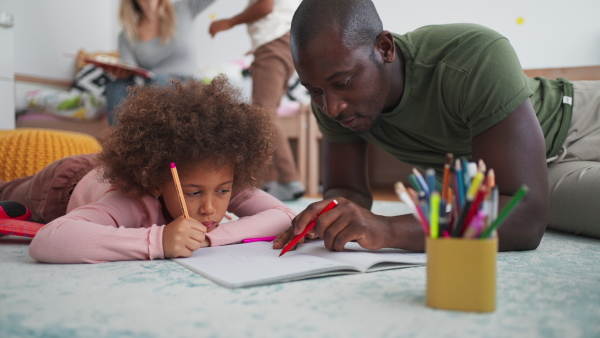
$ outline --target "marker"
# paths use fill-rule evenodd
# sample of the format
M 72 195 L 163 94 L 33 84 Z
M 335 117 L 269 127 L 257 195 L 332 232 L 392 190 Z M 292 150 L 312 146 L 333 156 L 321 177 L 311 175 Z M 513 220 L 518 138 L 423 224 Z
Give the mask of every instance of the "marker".
M 269 237 L 251 238 L 245 239 L 244 238 L 243 243 L 247 243 L 261 241 L 265 241 L 269 242 L 274 240 L 277 237 L 275 236 L 269 236 Z
M 439 227 L 439 218 L 440 214 L 439 211 L 440 199 L 440 195 L 436 190 L 431 194 L 430 203 L 430 234 L 431 238 L 438 238 L 439 232 L 440 234 Z
M 319 213 L 313 219 L 306 227 L 302 233 L 298 235 L 290 242 L 284 247 L 279 255 L 279 257 L 280 257 L 296 245 L 316 224 L 316 221 L 319 216 L 337 206 L 338 204 L 337 200 L 334 199 Z

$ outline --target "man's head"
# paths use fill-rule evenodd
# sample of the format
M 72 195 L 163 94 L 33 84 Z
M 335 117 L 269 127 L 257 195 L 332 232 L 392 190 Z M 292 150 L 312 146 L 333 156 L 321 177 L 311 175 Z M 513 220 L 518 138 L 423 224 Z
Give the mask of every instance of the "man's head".
M 313 101 L 325 114 L 339 122 L 345 127 L 357 132 L 367 131 L 375 125 L 381 111 L 391 107 L 393 103 L 397 103 L 399 98 L 391 98 L 392 82 L 391 72 L 387 64 L 391 64 L 395 59 L 395 46 L 391 34 L 383 29 L 381 21 L 371 0 L 303 0 L 294 15 L 291 27 L 291 50 L 294 62 L 302 84 L 309 90 Z
M 294 15 L 291 27 L 291 33 L 293 42 L 292 48 L 303 48 L 308 46 L 312 40 L 323 31 L 323 27 L 331 25 L 336 26 L 340 29 L 341 38 L 347 46 L 355 48 L 357 47 L 372 46 L 377 35 L 383 30 L 383 26 L 378 14 L 371 0 L 318 0 L 314 1 L 308 0 L 301 3 Z

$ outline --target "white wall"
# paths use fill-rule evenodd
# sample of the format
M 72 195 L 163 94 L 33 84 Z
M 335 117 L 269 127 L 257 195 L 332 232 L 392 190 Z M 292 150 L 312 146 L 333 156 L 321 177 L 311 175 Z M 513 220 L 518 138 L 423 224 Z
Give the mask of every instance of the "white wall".
M 194 33 L 196 37 L 197 44 L 197 48 L 199 52 L 199 64 L 200 68 L 217 65 L 230 63 L 239 60 L 251 61 L 251 57 L 245 56 L 246 52 L 250 51 L 251 45 L 250 40 L 245 25 L 239 25 L 227 31 L 219 33 L 213 38 L 207 33 L 211 22 L 211 17 L 218 19 L 227 18 L 235 15 L 242 11 L 248 4 L 248 0 L 216 0 L 213 4 L 206 9 L 196 20 L 194 27 Z
M 0 24 L 0 109 L 0 129 L 14 129 L 15 125 L 14 109 L 15 105 L 14 90 L 14 31 L 11 25 L 10 20 L 5 17 L 3 21 Z M 0 9 L 0 16 L 6 13 Z
M 115 27 L 115 16 L 118 0 L 85 1 L 79 0 L 0 0 L 0 9 L 13 13 L 14 19 L 15 57 L 15 73 L 64 80 L 72 80 L 75 70 L 75 60 L 63 56 L 63 52 L 76 54 L 79 49 L 83 48 L 89 51 L 114 49 L 116 36 Z
M 15 42 L 15 73 L 62 80 L 73 80 L 75 61 L 63 56 L 63 53 L 76 53 L 81 47 L 88 52 L 117 50 L 117 38 L 120 28 L 118 21 L 118 12 L 119 0 L 0 0 L 0 9 L 13 13 L 15 24 L 14 28 Z M 211 16 L 222 18 L 231 16 L 242 10 L 247 4 L 247 0 L 221 0 L 214 3 L 199 15 L 194 25 L 194 33 L 197 38 L 196 47 L 200 54 L 199 67 L 226 63 L 244 59 L 244 53 L 250 49 L 250 43 L 245 26 L 238 26 L 229 31 L 220 33 L 213 39 L 207 34 Z
M 374 0 L 376 6 L 386 29 L 398 33 L 403 33 L 428 24 L 467 22 L 482 24 L 494 29 L 504 35 L 510 40 L 518 54 L 523 68 L 549 68 L 600 65 L 600 0 L 577 0 L 563 1 L 541 0 L 453 0 L 420 0 L 416 1 Z M 519 16 L 525 20 L 523 24 L 516 23 Z
M 568 2 L 541 0 L 507 0 L 503 1 L 475 0 L 422 0 L 416 1 L 374 0 L 386 28 L 391 31 L 402 33 L 427 24 L 458 22 L 471 22 L 483 24 L 495 29 L 508 37 L 515 47 L 524 68 L 543 68 L 600 65 L 600 0 L 572 0 Z M 74 74 L 74 61 L 61 55 L 65 52 L 76 53 L 80 47 L 90 51 L 116 50 L 116 38 L 120 29 L 117 20 L 118 0 L 0 0 L 0 9 L 10 12 L 15 16 L 15 72 L 21 74 L 71 80 Z M 221 18 L 231 16 L 244 8 L 248 0 L 218 0 L 198 17 L 194 27 L 201 67 L 227 63 L 242 59 L 251 45 L 244 26 L 239 26 L 212 39 L 207 33 L 211 15 Z M 524 24 L 516 24 L 519 17 L 524 18 Z

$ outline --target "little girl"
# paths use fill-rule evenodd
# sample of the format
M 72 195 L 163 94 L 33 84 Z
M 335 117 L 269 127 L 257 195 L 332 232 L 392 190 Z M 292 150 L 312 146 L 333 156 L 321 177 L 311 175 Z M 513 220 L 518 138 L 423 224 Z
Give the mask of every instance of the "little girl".
M 111 127 L 103 137 L 103 149 L 97 157 L 98 164 L 95 168 L 93 155 L 74 156 L 55 163 L 25 181 L 35 181 L 36 176 L 61 177 L 62 187 L 60 195 L 67 196 L 66 214 L 51 221 L 40 230 L 31 242 L 30 255 L 38 261 L 52 263 L 72 263 L 186 257 L 199 248 L 237 243 L 246 238 L 274 236 L 288 229 L 295 214 L 286 205 L 270 195 L 256 188 L 272 154 L 270 121 L 268 112 L 241 100 L 239 92 L 230 85 L 225 77 L 220 76 L 207 85 L 193 79 L 162 87 L 148 86 L 133 89 L 119 107 L 117 126 Z M 170 168 L 172 162 L 176 164 L 190 220 L 184 217 Z M 0 185 L 0 198 L 7 200 L 6 191 L 32 190 L 7 187 L 11 182 Z M 238 220 L 220 223 L 227 211 L 239 216 Z M 68 191 L 72 180 L 78 180 L 69 198 Z M 80 181 L 82 167 L 90 170 Z M 31 210 L 42 220 L 41 210 Z M 54 203 L 46 199 L 45 206 Z M 21 197 L 12 200 L 27 201 Z

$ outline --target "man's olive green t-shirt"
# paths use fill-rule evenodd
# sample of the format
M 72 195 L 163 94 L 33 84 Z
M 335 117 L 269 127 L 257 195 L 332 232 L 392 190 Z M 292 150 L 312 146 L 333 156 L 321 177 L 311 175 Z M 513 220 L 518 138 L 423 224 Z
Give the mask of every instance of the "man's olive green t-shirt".
M 433 167 L 439 173 L 442 169 L 446 153 L 453 153 L 455 157 L 464 156 L 471 160 L 471 139 L 505 118 L 526 100 L 531 99 L 546 140 L 546 153 L 548 157 L 555 155 L 564 142 L 570 122 L 571 106 L 563 104 L 563 96 L 572 96 L 572 85 L 566 80 L 533 79 L 526 77 L 515 52 L 507 39 L 491 29 L 476 24 L 449 24 L 423 27 L 403 35 L 394 35 L 395 42 L 405 60 L 405 86 L 401 101 L 392 111 L 382 113 L 378 124 L 368 132 L 355 133 L 329 118 L 313 104 L 313 109 L 322 133 L 327 140 L 338 143 L 354 142 L 362 139 L 387 151 L 399 160 L 424 168 Z

